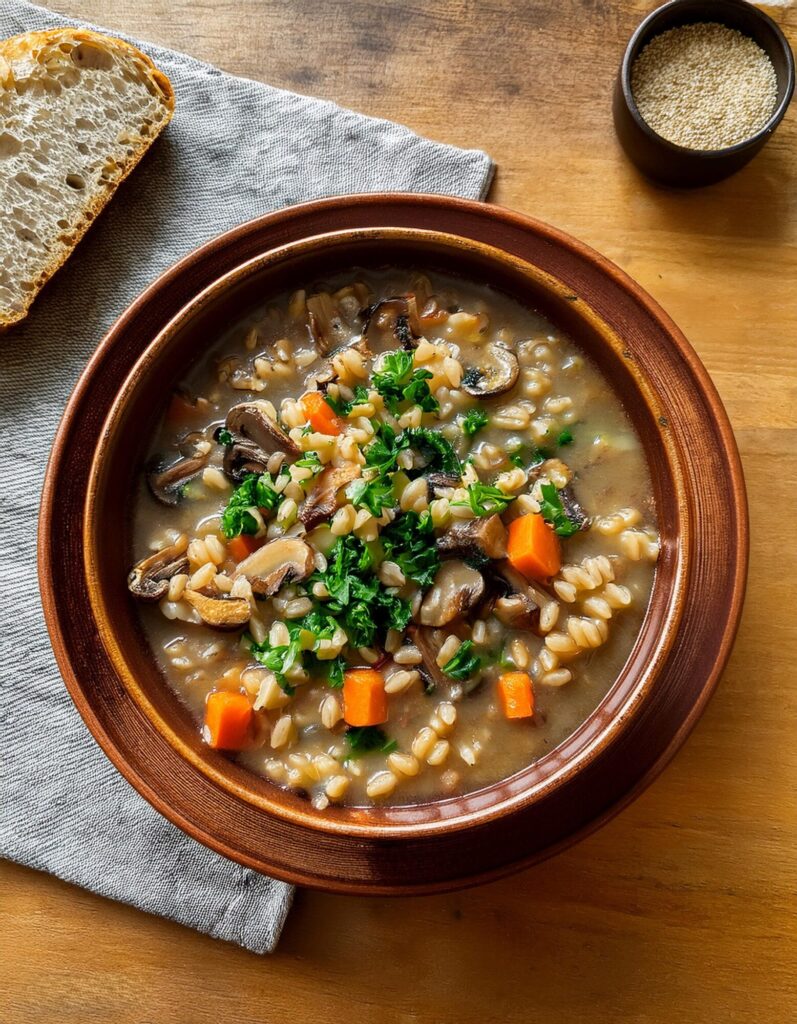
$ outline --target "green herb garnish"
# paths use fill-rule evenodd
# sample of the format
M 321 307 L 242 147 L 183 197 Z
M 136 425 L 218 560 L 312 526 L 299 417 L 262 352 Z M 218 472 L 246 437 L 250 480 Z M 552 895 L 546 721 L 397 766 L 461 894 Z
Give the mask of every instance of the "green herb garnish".
M 462 681 L 474 675 L 481 667 L 481 658 L 472 652 L 474 646 L 472 640 L 467 640 L 462 643 L 453 657 L 442 667 L 442 671 L 451 678 Z
M 381 370 L 373 374 L 372 381 L 375 388 L 384 399 L 386 405 L 391 412 L 397 414 L 401 401 L 408 401 L 421 407 L 423 411 L 432 412 L 439 410 L 439 403 L 431 394 L 428 384 L 433 375 L 430 371 L 420 368 L 414 369 L 414 358 L 412 352 L 401 350 L 389 353 L 384 357 Z
M 392 482 L 385 477 L 381 476 L 369 481 L 361 478 L 352 482 L 346 490 L 346 495 L 353 506 L 366 508 L 376 517 L 380 516 L 386 507 L 392 508 L 396 503 Z
M 506 494 L 498 488 L 477 482 L 468 486 L 468 500 L 454 502 L 450 504 L 463 506 L 469 504 L 476 517 L 483 517 L 503 513 L 515 498 L 515 496 Z
M 476 408 L 469 411 L 463 418 L 461 422 L 461 427 L 464 434 L 472 438 L 480 430 L 488 424 L 489 420 L 488 414 L 482 409 Z
M 228 448 L 233 444 L 233 434 L 226 428 L 219 428 L 216 432 L 215 436 L 216 442 Z
M 382 531 L 381 538 L 386 556 L 397 564 L 408 578 L 416 582 L 424 588 L 431 586 L 440 564 L 439 554 L 435 543 L 434 528 L 431 515 L 428 510 L 420 514 L 410 510 L 400 515 Z
M 560 432 L 557 438 L 557 445 L 561 447 L 573 444 L 574 438 L 572 433 L 567 427 Z
M 372 550 L 352 534 L 338 539 L 329 555 L 327 568 L 323 573 L 317 572 L 310 578 L 310 584 L 323 581 L 330 595 L 330 600 L 324 603 L 324 611 L 335 618 L 346 632 L 349 642 L 355 647 L 370 647 L 377 635 L 386 633 L 388 629 L 404 630 L 411 616 L 411 608 L 409 603 L 388 592 L 374 573 L 375 559 Z
M 350 402 L 340 397 L 336 398 L 328 393 L 324 393 L 324 399 L 337 415 L 344 417 L 348 416 L 354 406 L 362 404 L 368 401 L 368 391 L 366 387 L 362 385 L 356 385 L 354 389 L 353 399 Z
M 314 474 L 320 473 L 324 467 L 316 451 L 309 451 L 303 457 L 294 463 L 297 467 L 310 468 Z M 282 470 L 289 473 L 289 468 L 283 465 Z
M 262 474 L 248 474 L 239 486 L 234 490 L 222 515 L 222 530 L 228 540 L 242 534 L 257 534 L 261 524 L 252 511 L 264 510 L 268 512 L 274 511 L 282 501 L 282 495 L 274 490 L 272 477 L 267 473 Z
M 550 483 L 543 483 L 540 488 L 541 493 L 540 512 L 545 520 L 552 526 L 556 534 L 563 537 L 569 537 L 580 530 L 581 524 L 572 520 L 567 514 L 554 484 Z
M 452 445 L 440 432 L 426 428 L 419 427 L 406 429 L 398 439 L 398 443 L 406 447 L 410 447 L 414 449 L 428 461 L 423 472 L 442 472 L 460 475 L 462 471 L 462 465 Z
M 387 754 L 397 749 L 397 742 L 389 738 L 382 729 L 377 726 L 349 727 L 345 734 L 345 739 L 349 749 L 349 759 L 357 758 L 374 751 Z
M 519 446 L 508 455 L 510 461 L 517 467 L 522 468 L 538 465 L 544 461 L 552 457 L 552 453 L 546 448 L 540 448 L 535 445 L 531 444 L 528 446 Z

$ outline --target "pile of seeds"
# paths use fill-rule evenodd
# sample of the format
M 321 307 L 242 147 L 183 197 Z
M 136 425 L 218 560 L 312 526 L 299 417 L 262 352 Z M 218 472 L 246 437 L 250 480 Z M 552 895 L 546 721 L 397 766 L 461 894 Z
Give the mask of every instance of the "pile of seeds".
M 665 139 L 689 149 L 715 150 L 731 146 L 752 136 L 766 124 L 776 105 L 777 83 L 775 71 L 769 57 L 752 39 L 738 31 L 717 23 L 695 23 L 668 30 L 653 38 L 634 61 L 631 74 L 632 92 L 640 114 L 652 129 Z

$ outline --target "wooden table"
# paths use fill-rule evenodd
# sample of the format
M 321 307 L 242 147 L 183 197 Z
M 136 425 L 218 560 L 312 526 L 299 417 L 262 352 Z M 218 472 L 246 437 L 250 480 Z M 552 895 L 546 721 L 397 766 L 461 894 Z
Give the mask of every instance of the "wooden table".
M 513 878 L 455 895 L 390 901 L 299 893 L 277 954 L 266 959 L 102 899 L 33 871 L 2 863 L 0 1018 L 9 1024 L 202 1021 L 521 1022 L 789 1022 L 797 1019 L 797 799 L 797 620 L 797 511 L 797 305 L 794 294 L 797 277 L 797 114 L 793 110 L 765 151 L 736 177 L 704 191 L 662 191 L 643 182 L 620 153 L 612 131 L 609 96 L 623 44 L 650 3 L 636 0 L 417 0 L 411 4 L 373 0 L 212 0 L 50 0 L 50 6 L 189 52 L 232 72 L 338 101 L 367 113 L 394 118 L 433 138 L 488 150 L 500 168 L 491 198 L 560 226 L 610 256 L 652 293 L 679 323 L 709 368 L 729 410 L 744 458 L 752 516 L 751 571 L 746 610 L 732 662 L 705 717 L 673 765 L 632 807 L 576 848 Z M 797 11 L 783 0 L 771 11 L 797 41 Z

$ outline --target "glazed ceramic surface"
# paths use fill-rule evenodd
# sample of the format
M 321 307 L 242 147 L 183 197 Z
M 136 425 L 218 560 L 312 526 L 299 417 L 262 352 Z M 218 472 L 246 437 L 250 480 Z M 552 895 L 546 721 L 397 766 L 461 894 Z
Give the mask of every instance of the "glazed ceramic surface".
M 747 535 L 744 490 L 733 438 L 713 387 L 685 340 L 656 305 L 615 266 L 554 229 L 490 206 L 435 197 L 367 196 L 308 204 L 244 225 L 189 257 L 154 284 L 114 327 L 86 371 L 65 414 L 48 473 L 40 532 L 42 589 L 57 657 L 73 697 L 98 741 L 133 784 L 161 811 L 203 842 L 249 865 L 290 880 L 340 891 L 405 892 L 455 887 L 541 858 L 599 823 L 648 782 L 680 744 L 710 695 L 729 652 L 743 597 Z M 102 524 L 122 522 L 145 438 L 137 426 L 166 400 L 197 340 L 218 331 L 235 310 L 308 274 L 368 264 L 420 265 L 491 285 L 544 314 L 588 353 L 619 394 L 645 447 L 662 539 L 662 552 L 647 616 L 626 666 L 595 713 L 555 751 L 508 779 L 463 796 L 403 807 L 339 808 L 321 817 L 297 796 L 278 790 L 200 744 L 188 712 L 167 689 L 146 647 L 124 586 L 129 551 Z M 65 612 L 82 602 L 93 614 L 79 621 Z M 81 452 L 93 447 L 102 433 L 91 473 Z M 83 522 L 83 534 L 64 528 L 67 520 Z

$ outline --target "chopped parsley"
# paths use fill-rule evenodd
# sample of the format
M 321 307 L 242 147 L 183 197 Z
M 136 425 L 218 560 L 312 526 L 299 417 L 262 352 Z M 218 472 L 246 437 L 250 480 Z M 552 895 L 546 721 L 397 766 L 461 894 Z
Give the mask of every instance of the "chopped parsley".
M 391 740 L 382 729 L 377 726 L 362 726 L 360 727 L 349 727 L 345 734 L 345 740 L 349 749 L 348 758 L 354 759 L 374 751 L 387 754 L 397 749 L 398 744 L 395 740 Z
M 388 592 L 374 573 L 375 556 L 371 549 L 352 534 L 338 539 L 328 557 L 328 564 L 325 572 L 315 572 L 309 583 L 324 582 L 331 599 L 324 604 L 324 611 L 335 618 L 346 633 L 350 644 L 355 647 L 371 647 L 378 635 L 383 635 L 390 628 L 403 631 L 411 616 L 410 603 Z
M 306 468 L 310 468 L 314 474 L 320 473 L 324 467 L 316 451 L 309 451 L 303 457 L 294 463 L 297 467 Z M 282 471 L 289 472 L 288 467 L 283 464 Z
M 440 432 L 427 428 L 408 428 L 398 435 L 389 424 L 374 421 L 375 431 L 375 438 L 365 450 L 366 465 L 377 469 L 382 476 L 395 470 L 399 454 L 410 447 L 418 452 L 426 461 L 423 473 L 440 472 L 461 474 L 462 468 L 460 461 L 452 445 Z
M 424 588 L 431 586 L 440 564 L 439 554 L 435 542 L 434 526 L 429 510 L 420 513 L 410 510 L 400 515 L 382 531 L 380 538 L 383 544 L 386 557 L 397 564 L 408 578 L 416 582 Z
M 515 498 L 515 496 L 506 494 L 498 488 L 477 482 L 469 485 L 467 489 L 468 493 L 468 500 L 452 502 L 452 505 L 470 505 L 475 517 L 483 517 L 503 513 Z
M 574 439 L 572 432 L 569 429 L 565 428 L 560 433 L 557 438 L 557 445 L 561 447 L 569 445 L 573 443 Z
M 381 370 L 373 374 L 372 381 L 375 388 L 384 399 L 387 407 L 394 414 L 398 413 L 400 402 L 407 401 L 420 406 L 424 412 L 433 412 L 439 410 L 439 403 L 430 391 L 428 382 L 433 376 L 430 371 L 414 367 L 414 357 L 412 352 L 404 350 L 397 350 L 386 355 L 383 360 Z
M 337 415 L 344 417 L 348 416 L 354 406 L 368 402 L 368 389 L 362 385 L 357 385 L 354 389 L 354 395 L 352 400 L 348 401 L 339 397 L 336 398 L 328 393 L 324 393 L 324 399 Z
M 522 468 L 537 465 L 552 457 L 552 453 L 548 449 L 538 447 L 531 443 L 528 447 L 521 445 L 509 454 L 509 460 L 517 467 Z
M 396 433 L 389 424 L 378 421 L 372 421 L 375 429 L 375 437 L 365 450 L 366 466 L 377 468 L 381 476 L 396 469 L 396 461 L 399 454 L 406 446 L 397 439 Z
M 487 425 L 489 421 L 489 416 L 485 411 L 479 408 L 476 408 L 469 411 L 463 418 L 461 422 L 461 429 L 466 436 L 473 437 L 476 433 Z
M 398 442 L 405 447 L 411 447 L 427 460 L 424 472 L 443 472 L 461 475 L 462 468 L 459 458 L 451 444 L 440 432 L 426 428 L 409 428 L 400 435 Z
M 481 660 L 479 656 L 473 653 L 473 641 L 467 639 L 460 646 L 455 654 L 442 668 L 443 673 L 456 680 L 462 681 L 471 677 L 481 668 Z
M 343 685 L 343 660 L 340 656 L 332 660 L 319 660 L 315 653 L 321 640 L 330 639 L 339 627 L 336 619 L 323 608 L 317 607 L 301 619 L 286 622 L 289 635 L 289 644 L 272 646 L 268 637 L 261 643 L 257 643 L 247 634 L 245 638 L 252 656 L 261 664 L 273 672 L 278 683 L 286 694 L 293 695 L 295 688 L 286 680 L 286 674 L 297 664 L 316 674 L 326 674 L 328 685 L 338 687 Z M 306 649 L 307 634 L 311 635 L 312 649 Z
M 563 537 L 570 537 L 581 529 L 581 524 L 570 518 L 566 512 L 556 487 L 553 483 L 542 483 L 541 492 L 540 512 L 545 520 L 552 526 L 556 534 Z
M 219 427 L 214 435 L 216 442 L 228 448 L 233 444 L 233 434 L 225 427 Z
M 239 486 L 234 490 L 222 515 L 222 530 L 228 540 L 242 534 L 256 534 L 262 525 L 262 519 L 253 513 L 262 510 L 269 512 L 274 511 L 282 501 L 282 495 L 274 489 L 272 477 L 267 473 L 262 474 L 248 474 Z
M 361 478 L 352 482 L 346 490 L 346 495 L 353 506 L 365 508 L 378 518 L 382 513 L 384 509 L 393 507 L 396 503 L 392 482 L 383 475 L 369 481 Z

